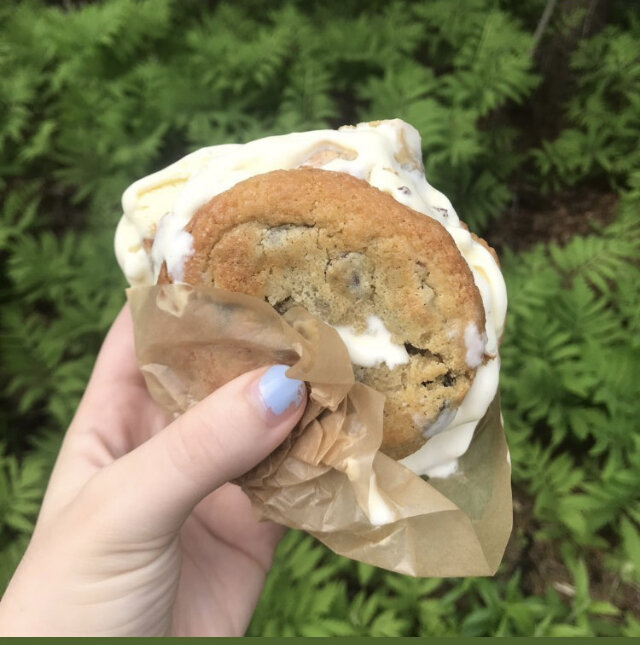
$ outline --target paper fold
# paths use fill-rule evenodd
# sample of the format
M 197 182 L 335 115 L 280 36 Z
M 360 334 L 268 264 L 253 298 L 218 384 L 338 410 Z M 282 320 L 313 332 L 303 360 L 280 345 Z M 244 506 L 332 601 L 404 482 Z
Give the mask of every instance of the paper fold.
M 291 364 L 288 375 L 308 383 L 309 402 L 300 422 L 279 448 L 238 481 L 260 517 L 311 533 L 336 553 L 394 571 L 415 576 L 470 576 L 494 574 L 500 562 L 512 527 L 510 469 L 497 396 L 479 423 L 468 451 L 460 458 L 458 472 L 445 479 L 425 480 L 380 452 L 384 395 L 355 380 L 347 351 L 336 330 L 297 307 L 280 316 L 270 305 L 256 298 L 209 287 L 173 284 L 129 289 L 127 293 L 133 315 L 137 358 L 151 395 L 162 407 L 175 414 L 181 413 L 230 380 L 247 371 L 271 364 Z

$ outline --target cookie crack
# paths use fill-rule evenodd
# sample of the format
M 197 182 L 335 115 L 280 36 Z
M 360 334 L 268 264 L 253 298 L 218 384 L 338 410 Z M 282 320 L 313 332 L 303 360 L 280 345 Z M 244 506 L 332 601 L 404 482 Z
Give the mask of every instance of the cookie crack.
M 447 387 L 455 386 L 457 380 L 455 375 L 449 370 L 444 374 L 442 374 L 433 379 L 419 382 L 422 387 L 427 387 L 431 385 Z
M 440 363 L 445 363 L 443 356 L 440 353 L 434 352 L 426 348 L 421 348 L 414 345 L 410 343 L 404 343 L 405 349 L 410 356 L 419 355 L 427 358 L 436 359 Z

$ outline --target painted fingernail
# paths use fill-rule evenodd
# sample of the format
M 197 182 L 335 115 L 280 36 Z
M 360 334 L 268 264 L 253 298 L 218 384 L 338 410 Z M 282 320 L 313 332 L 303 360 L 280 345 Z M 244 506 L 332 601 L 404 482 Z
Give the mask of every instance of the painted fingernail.
M 302 401 L 304 394 L 304 382 L 299 380 L 289 378 L 284 374 L 290 367 L 286 365 L 276 365 L 269 368 L 260 379 L 258 386 L 259 395 L 264 406 L 268 411 L 275 415 L 279 416 L 286 412 L 290 407 L 297 408 Z

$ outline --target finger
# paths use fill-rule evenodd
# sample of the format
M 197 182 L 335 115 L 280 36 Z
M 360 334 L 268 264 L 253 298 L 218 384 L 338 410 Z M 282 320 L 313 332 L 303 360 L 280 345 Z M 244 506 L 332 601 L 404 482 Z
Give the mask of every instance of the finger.
M 104 340 L 85 393 L 66 435 L 49 482 L 40 517 L 56 512 L 76 495 L 78 490 L 102 468 L 111 463 L 117 458 L 131 451 L 151 434 L 167 426 L 168 418 L 151 400 L 136 361 L 134 348 L 133 325 L 129 308 L 126 304 L 116 318 Z
M 195 517 L 201 527 L 205 527 L 208 532 L 227 544 L 233 545 L 246 553 L 250 553 L 255 560 L 259 562 L 265 571 L 270 569 L 275 549 L 285 531 L 285 527 L 269 521 L 260 521 L 252 511 L 250 499 L 239 486 L 230 483 L 225 484 L 202 500 L 196 507 L 191 517 Z M 183 530 L 181 537 L 184 546 L 186 547 Z
M 94 410 L 96 403 L 101 403 L 116 393 L 128 393 L 145 387 L 143 377 L 138 366 L 135 353 L 133 323 L 129 307 L 125 305 L 119 313 L 106 336 L 99 353 L 89 382 L 74 422 L 82 419 L 87 410 Z M 116 410 L 118 406 L 108 406 Z
M 110 329 L 99 353 L 89 384 L 70 428 L 69 434 L 88 433 L 94 435 L 107 450 L 110 461 L 122 456 L 167 425 L 169 418 L 152 400 L 137 362 L 135 351 L 133 321 L 128 303 L 123 308 Z
M 95 366 L 86 390 L 67 434 L 72 437 L 79 434 L 95 435 L 101 445 L 108 449 L 107 454 L 111 460 L 129 452 L 141 441 L 135 442 L 141 429 L 146 429 L 146 424 L 141 422 L 143 417 L 145 421 L 152 403 L 136 360 L 134 344 L 133 323 L 128 305 L 125 305 L 111 327 L 100 350 Z
M 287 366 L 273 366 L 246 374 L 230 382 L 202 401 L 144 444 L 101 471 L 84 491 L 89 497 L 96 496 L 107 503 L 112 512 L 102 512 L 101 516 L 112 531 L 134 533 L 139 537 L 152 538 L 177 531 L 196 504 L 221 485 L 243 474 L 263 459 L 281 443 L 302 415 L 306 393 L 304 382 L 285 377 Z

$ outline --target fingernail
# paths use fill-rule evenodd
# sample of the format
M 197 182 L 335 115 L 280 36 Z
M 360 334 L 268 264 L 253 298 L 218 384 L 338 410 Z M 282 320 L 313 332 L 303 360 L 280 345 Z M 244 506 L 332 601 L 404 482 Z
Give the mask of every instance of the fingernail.
M 275 415 L 280 416 L 291 407 L 297 408 L 302 401 L 304 394 L 304 385 L 302 381 L 295 379 L 288 378 L 285 373 L 290 367 L 286 365 L 276 365 L 269 368 L 261 378 L 258 384 L 258 392 L 264 406 L 267 410 Z

